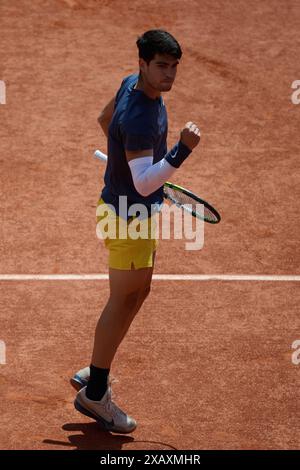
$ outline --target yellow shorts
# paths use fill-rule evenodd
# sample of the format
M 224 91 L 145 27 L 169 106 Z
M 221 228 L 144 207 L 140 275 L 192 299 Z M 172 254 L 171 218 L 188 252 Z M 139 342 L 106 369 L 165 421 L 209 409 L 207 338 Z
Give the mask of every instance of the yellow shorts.
M 102 198 L 98 200 L 97 207 L 97 214 L 96 218 L 97 224 L 97 236 L 104 239 L 105 246 L 109 251 L 109 267 L 114 269 L 127 270 L 153 267 L 153 254 L 158 246 L 158 241 L 155 235 L 156 226 L 155 215 L 140 222 L 137 218 L 132 217 L 127 221 L 120 217 L 111 209 L 106 205 Z M 143 238 L 132 239 L 131 223 L 140 228 Z M 112 231 L 108 237 L 108 229 Z

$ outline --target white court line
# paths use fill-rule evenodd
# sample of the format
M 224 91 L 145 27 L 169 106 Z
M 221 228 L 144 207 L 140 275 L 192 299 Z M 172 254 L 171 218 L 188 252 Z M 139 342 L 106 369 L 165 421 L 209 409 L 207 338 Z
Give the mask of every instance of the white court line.
M 300 275 L 250 275 L 234 274 L 230 275 L 222 274 L 210 274 L 206 275 L 198 274 L 153 274 L 153 280 L 168 281 L 206 281 L 210 280 L 229 281 L 271 281 L 300 282 Z M 60 280 L 62 281 L 67 280 L 78 280 L 82 281 L 97 280 L 108 280 L 108 274 L 0 274 L 0 281 L 37 281 Z

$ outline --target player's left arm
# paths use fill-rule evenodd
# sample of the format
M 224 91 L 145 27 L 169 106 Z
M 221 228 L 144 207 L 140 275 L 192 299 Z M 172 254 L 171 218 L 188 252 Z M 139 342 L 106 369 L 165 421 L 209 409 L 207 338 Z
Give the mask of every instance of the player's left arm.
M 111 121 L 114 110 L 115 104 L 115 97 L 113 97 L 102 110 L 97 120 L 103 131 L 106 136 L 107 138 L 108 136 L 108 128 Z

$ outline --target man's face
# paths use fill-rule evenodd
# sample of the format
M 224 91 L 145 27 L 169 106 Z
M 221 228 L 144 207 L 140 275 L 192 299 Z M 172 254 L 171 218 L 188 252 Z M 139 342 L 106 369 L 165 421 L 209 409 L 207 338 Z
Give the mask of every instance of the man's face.
M 154 58 L 150 61 L 149 65 L 142 59 L 140 59 L 140 68 L 141 68 L 143 77 L 147 84 L 153 88 L 162 92 L 166 92 L 171 90 L 173 82 L 174 82 L 177 70 L 178 59 L 166 54 L 155 54 Z

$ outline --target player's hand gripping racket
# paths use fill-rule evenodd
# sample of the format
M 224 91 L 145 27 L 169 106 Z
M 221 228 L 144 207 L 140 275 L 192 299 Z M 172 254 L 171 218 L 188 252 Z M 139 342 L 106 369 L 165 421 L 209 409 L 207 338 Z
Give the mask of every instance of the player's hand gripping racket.
M 164 197 L 169 200 L 177 206 L 188 212 L 192 215 L 206 222 L 213 224 L 219 223 L 221 219 L 220 214 L 209 204 L 204 200 L 199 197 L 192 192 L 180 186 L 173 184 L 167 181 L 164 185 Z M 95 150 L 94 156 L 99 159 L 106 162 L 108 156 L 99 150 Z M 204 207 L 204 217 L 203 214 L 203 210 L 199 211 L 197 208 L 197 204 L 202 204 Z

